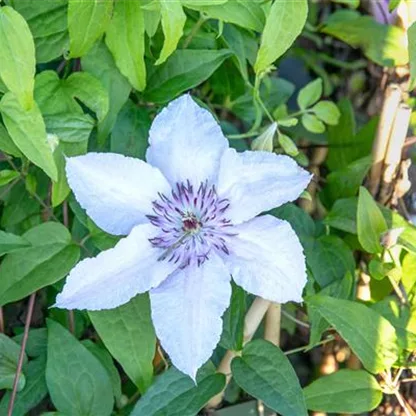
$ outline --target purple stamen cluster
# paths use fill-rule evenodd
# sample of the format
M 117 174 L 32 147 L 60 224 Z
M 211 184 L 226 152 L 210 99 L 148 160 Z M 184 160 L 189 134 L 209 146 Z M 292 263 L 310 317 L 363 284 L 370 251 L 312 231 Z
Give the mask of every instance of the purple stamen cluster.
M 215 186 L 209 186 L 207 182 L 202 182 L 197 190 L 188 180 L 186 183 L 177 183 L 170 197 L 159 193 L 159 200 L 153 201 L 153 207 L 154 215 L 148 215 L 149 221 L 160 230 L 159 234 L 150 240 L 153 246 L 166 250 L 159 260 L 167 260 L 174 263 L 183 268 L 194 262 L 199 266 L 209 258 L 210 253 L 215 252 L 228 255 L 229 253 L 226 243 L 226 237 L 236 234 L 230 233 L 231 221 L 226 218 L 225 214 L 229 206 L 229 201 L 218 197 Z

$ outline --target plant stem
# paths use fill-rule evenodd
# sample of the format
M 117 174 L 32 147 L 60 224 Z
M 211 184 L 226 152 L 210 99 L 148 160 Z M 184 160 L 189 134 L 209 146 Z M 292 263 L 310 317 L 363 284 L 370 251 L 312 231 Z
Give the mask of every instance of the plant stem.
M 23 337 L 17 366 L 16 373 L 14 380 L 13 387 L 9 403 L 8 410 L 8 416 L 13 416 L 13 411 L 14 405 L 17 392 L 18 383 L 22 369 L 25 353 L 29 330 L 34 308 L 35 300 L 36 296 L 36 292 L 30 295 L 27 314 L 25 324 Z
M 261 298 L 257 297 L 253 302 L 246 315 L 244 325 L 244 344 L 250 341 L 254 335 L 269 307 L 271 302 Z M 226 377 L 226 384 L 223 391 L 212 398 L 207 404 L 207 408 L 212 408 L 216 407 L 221 403 L 224 393 L 225 388 L 231 379 L 231 362 L 234 357 L 238 355 L 238 352 L 229 350 L 225 354 L 218 367 L 217 371 L 225 375 Z
M 0 307 L 0 333 L 4 333 L 5 329 L 4 320 L 3 307 Z
M 265 318 L 265 322 L 264 339 L 272 343 L 277 346 L 279 346 L 280 342 L 281 318 L 281 305 L 277 303 L 271 303 L 267 311 Z

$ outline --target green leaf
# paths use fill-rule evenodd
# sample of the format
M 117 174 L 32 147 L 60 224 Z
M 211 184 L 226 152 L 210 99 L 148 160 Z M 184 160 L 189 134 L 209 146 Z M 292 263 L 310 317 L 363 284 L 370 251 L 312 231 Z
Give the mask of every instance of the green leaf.
M 106 346 L 115 359 L 121 364 L 124 370 L 133 382 L 138 386 L 140 391 L 143 392 L 148 388 L 151 383 L 153 375 L 153 367 L 152 362 L 154 355 L 156 342 L 155 335 L 151 320 L 149 299 L 147 294 L 137 296 L 126 304 L 114 309 L 108 310 L 89 312 L 89 315 L 94 326 Z
M 404 287 L 407 294 L 411 294 L 415 290 L 416 280 L 416 255 L 412 253 L 407 253 L 403 260 L 402 267 L 402 283 Z
M 146 69 L 144 59 L 144 52 L 145 48 L 144 39 L 145 29 L 143 15 L 140 2 L 127 0 L 117 0 L 115 3 L 114 14 L 106 34 L 106 43 L 112 54 L 116 64 L 120 71 L 129 81 L 133 87 L 139 91 L 145 90 L 146 82 Z
M 9 134 L 16 145 L 28 159 L 38 166 L 50 177 L 55 181 L 57 178 L 57 169 L 53 157 L 51 148 L 47 142 L 45 126 L 42 116 L 38 107 L 35 102 L 30 110 L 25 110 L 19 103 L 14 93 L 8 92 L 2 98 L 0 102 L 0 111 Z
M 18 250 L 25 247 L 30 246 L 30 243 L 26 239 L 14 234 L 4 232 L 4 231 L 0 230 L 0 256 L 13 251 Z
M 305 24 L 308 12 L 308 5 L 307 0 L 301 0 L 296 2 L 286 1 L 275 1 L 272 5 L 267 16 L 266 22 L 262 36 L 260 47 L 254 67 L 256 73 L 258 74 L 266 70 L 269 66 L 286 52 L 300 34 Z
M 36 59 L 37 63 L 44 63 L 49 62 L 63 55 L 68 48 L 69 42 L 69 37 L 67 27 L 67 18 L 68 0 L 39 1 L 35 2 L 31 0 L 13 0 L 9 2 L 17 12 L 21 14 L 27 22 L 34 39 L 36 50 Z
M 252 141 L 251 146 L 252 150 L 262 151 L 273 152 L 274 143 L 274 139 L 277 129 L 277 124 L 275 121 L 256 138 Z
M 39 404 L 46 396 L 48 392 L 45 379 L 46 358 L 45 354 L 33 360 L 31 360 L 25 368 L 26 380 L 26 384 L 23 390 L 16 396 L 13 409 L 13 416 L 24 416 L 28 414 L 30 410 Z M 0 414 L 7 414 L 11 393 L 7 391 L 0 403 Z
M 225 386 L 225 377 L 223 374 L 215 373 L 215 367 L 210 362 L 200 369 L 197 376 L 196 383 L 189 377 L 172 367 L 159 376 L 145 394 L 140 399 L 131 413 L 131 416 L 161 416 L 165 415 L 174 416 L 194 416 L 210 399 L 223 390 Z
M 414 22 L 408 29 L 407 33 L 408 37 L 409 60 L 410 62 L 410 81 L 409 90 L 413 90 L 415 88 L 416 84 L 416 22 Z
M 390 368 L 396 360 L 398 356 L 397 336 L 394 327 L 384 318 L 380 315 L 364 305 L 357 302 L 350 301 L 332 298 L 327 296 L 315 295 L 307 299 L 308 307 L 313 309 L 329 322 L 346 342 L 361 361 L 366 369 L 375 374 Z
M 0 267 L 0 273 L 2 277 L 0 280 L 0 306 L 23 298 L 43 287 L 51 284 L 63 278 L 72 268 L 78 260 L 80 252 L 78 247 L 71 243 L 71 237 L 68 231 L 62 224 L 53 222 L 47 222 L 32 228 L 22 236 L 32 245 L 30 247 L 21 249 L 14 253 L 8 254 L 4 259 Z
M 286 154 L 293 157 L 298 155 L 299 151 L 296 145 L 290 137 L 284 134 L 279 134 L 278 137 L 278 141 L 280 145 Z
M 12 389 L 15 376 L 18 364 L 20 352 L 20 346 L 14 341 L 2 333 L 0 333 L 0 354 L 1 358 L 0 363 L 0 389 Z M 21 391 L 24 387 L 26 383 L 25 375 L 21 373 L 18 383 L 18 391 Z M 27 358 L 24 354 L 24 363 L 27 363 Z
M 344 369 L 320 378 L 304 388 L 304 393 L 308 410 L 311 410 L 332 413 L 347 413 L 352 414 L 368 412 L 376 408 L 381 402 L 383 395 L 382 390 L 376 379 L 370 374 L 362 370 L 354 370 Z
M 321 287 L 324 287 L 335 281 L 343 279 L 347 272 L 354 274 L 355 265 L 355 261 L 351 250 L 341 238 L 331 235 L 333 236 L 323 236 L 315 240 L 312 248 L 308 249 L 307 254 L 307 263 L 311 270 L 314 278 Z
M 62 113 L 55 114 L 47 115 L 44 118 L 47 132 L 58 136 L 59 140 L 70 143 L 75 143 L 87 141 L 95 124 L 95 122 L 93 118 L 86 114 Z
M 244 333 L 244 320 L 246 309 L 246 295 L 243 289 L 232 282 L 232 294 L 230 304 L 223 316 L 223 330 L 220 341 L 220 344 L 223 348 L 236 351 L 243 349 Z
M 183 34 L 183 31 L 186 20 L 186 16 L 182 8 L 180 1 L 173 2 L 169 0 L 159 0 L 161 11 L 161 17 L 162 27 L 165 39 L 161 53 L 155 64 L 156 65 L 162 64 L 176 49 L 179 41 Z
M 48 332 L 48 351 L 46 373 L 46 381 L 53 404 L 62 413 L 75 416 L 108 416 L 112 413 L 114 401 L 112 387 L 108 373 L 97 358 L 70 333 L 55 321 L 47 320 Z
M 109 102 L 109 111 L 103 120 L 98 123 L 97 130 L 97 140 L 99 144 L 104 143 L 115 123 L 119 112 L 128 99 L 131 89 L 130 83 L 127 80 L 121 73 L 117 67 L 111 53 L 106 46 L 104 42 L 99 42 L 81 60 L 82 68 L 100 80 L 102 84 L 108 92 Z
M 310 114 L 304 114 L 301 119 L 303 126 L 309 131 L 317 134 L 325 132 L 326 129 L 324 123 L 315 116 L 316 115 Z
M 181 93 L 198 85 L 210 77 L 215 70 L 231 55 L 231 51 L 225 50 L 176 50 L 165 63 L 155 68 L 153 72 L 149 75 L 148 86 L 145 92 L 145 97 L 148 101 L 152 101 L 158 103 L 163 103 L 171 100 Z
M 311 82 L 301 89 L 298 95 L 297 100 L 298 105 L 301 110 L 305 110 L 314 104 L 319 100 L 322 95 L 323 91 L 323 86 L 321 77 Z
M 120 112 L 111 134 L 111 143 L 110 147 L 112 152 L 124 154 L 123 155 L 136 157 L 144 160 L 147 147 L 148 147 L 148 135 L 151 123 L 151 120 L 148 112 L 144 107 L 139 107 L 130 100 L 129 99 Z
M 312 107 L 312 109 L 317 117 L 324 122 L 329 125 L 337 125 L 339 121 L 341 115 L 339 110 L 336 104 L 330 101 L 324 101 L 319 102 Z
M 25 350 L 26 354 L 30 357 L 38 357 L 44 355 L 46 356 L 47 350 L 47 328 L 36 328 L 30 330 L 28 336 Z M 21 345 L 22 343 L 24 334 L 22 333 L 16 336 L 12 339 Z
M 13 170 L 9 170 L 5 169 L 0 171 L 0 186 L 2 186 L 6 185 L 14 180 L 20 176 L 19 172 Z
M 113 8 L 113 0 L 69 0 L 68 9 L 68 26 L 70 42 L 70 58 L 80 57 L 86 54 L 93 45 L 104 33 L 110 21 Z
M 233 23 L 242 27 L 260 32 L 263 30 L 265 18 L 263 9 L 259 3 L 254 1 L 238 0 L 230 0 L 226 2 L 218 2 L 217 0 L 215 5 L 207 1 L 202 2 L 198 0 L 182 0 L 182 4 L 187 7 L 205 13 L 209 18 L 218 19 L 224 22 Z
M 65 82 L 64 87 L 68 94 L 69 95 L 78 99 L 89 108 L 93 110 L 96 113 L 98 121 L 102 121 L 108 113 L 109 105 L 108 94 L 99 80 L 93 76 L 86 72 L 77 72 L 70 75 Z
M 33 104 L 33 98 L 35 67 L 35 48 L 33 38 L 27 23 L 22 16 L 11 7 L 5 6 L 0 8 L 0 60 L 2 63 L 0 66 L 0 76 L 7 87 L 17 98 L 24 110 L 29 110 Z
M 406 32 L 401 28 L 391 25 L 386 25 L 378 22 L 371 16 L 362 16 L 358 12 L 350 10 L 339 10 L 330 16 L 325 25 L 321 30 L 322 32 L 333 36 L 343 41 L 353 47 L 362 48 L 366 57 L 381 66 L 386 66 L 391 67 L 405 65 L 409 62 L 409 56 L 406 43 Z
M 384 218 L 382 213 L 370 193 L 364 187 L 360 187 L 357 210 L 357 227 L 358 239 L 363 248 L 370 253 L 379 253 L 383 250 L 380 241 L 381 235 L 388 229 L 386 221 Z
M 304 396 L 296 374 L 288 359 L 279 348 L 267 341 L 259 339 L 250 342 L 245 346 L 241 357 L 234 358 L 231 364 L 232 373 L 234 378 L 238 385 L 248 393 L 258 399 L 263 401 L 265 405 L 284 416 L 307 416 Z
M 0 150 L 12 156 L 18 157 L 22 157 L 23 156 L 19 149 L 14 143 L 7 131 L 5 127 L 1 124 L 0 125 Z

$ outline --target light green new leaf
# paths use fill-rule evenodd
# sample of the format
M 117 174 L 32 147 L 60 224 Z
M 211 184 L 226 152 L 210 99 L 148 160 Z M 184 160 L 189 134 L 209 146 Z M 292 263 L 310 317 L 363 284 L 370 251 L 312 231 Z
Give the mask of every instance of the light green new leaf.
M 106 33 L 106 43 L 112 54 L 116 64 L 120 71 L 129 81 L 133 87 L 139 91 L 145 90 L 146 82 L 146 69 L 144 59 L 144 48 L 145 50 L 144 37 L 145 31 L 143 14 L 140 2 L 127 0 L 118 0 L 115 2 L 114 15 Z
M 381 235 L 388 229 L 386 221 L 380 209 L 369 192 L 364 187 L 360 187 L 357 210 L 357 227 L 358 239 L 363 248 L 370 253 L 379 253 L 383 250 L 380 241 Z
M 220 392 L 225 386 L 225 377 L 223 374 L 215 373 L 215 368 L 211 361 L 198 371 L 196 383 L 188 376 L 182 373 L 173 367 L 166 371 L 158 377 L 146 393 L 142 396 L 133 410 L 130 416 L 160 416 L 164 415 L 175 416 L 193 416 L 213 397 Z
M 336 104 L 331 101 L 324 100 L 319 102 L 315 105 L 314 105 L 312 109 L 317 117 L 324 122 L 329 125 L 333 126 L 338 124 L 341 114 Z
M 6 6 L 0 8 L 0 76 L 9 90 L 15 94 L 18 99 L 20 104 L 25 110 L 29 110 L 33 104 L 34 74 L 35 76 L 35 48 L 33 38 L 27 23 L 22 16 L 10 7 Z
M 5 231 L 0 230 L 0 256 L 13 251 L 26 247 L 30 246 L 30 243 L 25 238 L 9 233 L 3 232 Z
M 131 86 L 127 79 L 122 75 L 115 62 L 111 53 L 103 41 L 95 45 L 81 60 L 82 68 L 100 80 L 102 84 L 108 92 L 109 102 L 109 111 L 103 120 L 98 123 L 97 128 L 97 140 L 99 144 L 104 143 L 112 129 L 117 118 L 119 112 L 128 99 L 131 90 Z
M 323 92 L 323 84 L 321 78 L 317 78 L 317 79 L 309 83 L 304 87 L 300 90 L 297 98 L 297 102 L 300 109 L 304 110 L 317 102 L 320 98 Z
M 1 356 L 0 365 L 0 389 L 12 389 L 20 354 L 20 346 L 14 341 L 2 333 L 0 333 L 0 358 Z M 24 374 L 21 374 L 19 378 L 18 385 L 18 392 L 24 388 L 26 381 Z M 24 363 L 27 363 L 27 358 L 24 354 Z
M 409 90 L 413 90 L 416 86 L 416 22 L 414 22 L 408 29 L 407 33 L 408 37 L 409 60 L 410 64 L 410 83 Z
M 308 5 L 307 0 L 294 1 L 280 0 L 276 0 L 270 8 L 262 36 L 260 47 L 254 67 L 256 73 L 258 74 L 265 70 L 286 52 L 300 34 L 305 24 L 308 12 Z
M 224 22 L 233 23 L 247 29 L 251 29 L 261 33 L 263 29 L 265 19 L 264 12 L 259 2 L 243 0 L 230 0 L 226 2 L 214 0 L 215 1 L 186 0 L 182 0 L 182 4 L 188 8 L 202 12 L 210 18 L 217 19 Z
M 36 50 L 36 59 L 37 63 L 44 63 L 49 62 L 61 56 L 67 51 L 69 44 L 69 37 L 67 28 L 68 0 L 39 1 L 27 0 L 10 0 L 8 1 L 17 12 L 21 14 L 27 22 L 34 39 Z
M 46 374 L 46 381 L 53 404 L 62 413 L 74 416 L 110 416 L 113 409 L 114 400 L 112 387 L 109 375 L 99 360 L 70 333 L 55 321 L 47 320 L 48 332 L 48 348 Z
M 159 0 L 161 9 L 161 17 L 162 27 L 165 39 L 160 55 L 155 64 L 156 65 L 162 64 L 176 49 L 178 43 L 183 34 L 183 31 L 186 20 L 186 16 L 182 8 L 180 1 Z
M 89 312 L 89 315 L 94 326 L 106 346 L 115 359 L 120 363 L 127 374 L 131 379 L 139 388 L 142 393 L 148 388 L 151 383 L 153 375 L 153 368 L 152 361 L 155 353 L 156 339 L 150 316 L 150 308 L 149 299 L 147 294 L 137 296 L 127 303 L 115 309 Z
M 239 386 L 251 395 L 260 400 L 266 405 L 283 416 L 307 416 L 304 396 L 297 376 L 293 368 L 288 359 L 279 348 L 267 341 L 259 339 L 250 342 L 245 346 L 241 357 L 234 358 L 231 364 L 232 373 L 235 380 Z
M 20 173 L 14 170 L 11 170 L 5 169 L 0 171 L 0 187 L 6 185 L 14 180 L 20 176 Z
M 45 354 L 29 362 L 25 368 L 26 382 L 24 389 L 17 394 L 14 404 L 13 411 L 13 416 L 26 416 L 32 408 L 39 404 L 44 399 L 48 392 L 45 379 L 46 358 Z M 11 396 L 11 392 L 6 392 L 0 403 L 0 414 L 7 414 L 9 403 Z
M 86 72 L 77 72 L 70 75 L 66 80 L 64 86 L 65 89 L 69 95 L 78 99 L 89 108 L 93 110 L 96 113 L 98 121 L 102 121 L 108 112 L 109 104 L 108 94 L 99 80 L 93 76 Z
M 397 337 L 395 329 L 390 322 L 374 311 L 364 305 L 357 302 L 338 299 L 326 296 L 318 295 L 307 298 L 307 306 L 318 313 L 330 323 L 337 331 L 361 361 L 366 369 L 375 374 L 391 367 L 398 357 L 398 352 Z
M 307 130 L 313 133 L 319 134 L 325 132 L 326 129 L 324 123 L 314 115 L 307 113 L 309 114 L 304 114 L 301 119 L 302 123 L 306 130 Z
M 12 92 L 8 92 L 2 98 L 0 102 L 0 111 L 9 134 L 16 145 L 27 158 L 42 169 L 48 176 L 54 180 L 57 178 L 57 169 L 53 157 L 52 151 L 47 141 L 45 126 L 41 113 L 36 103 L 28 110 L 25 110 L 20 104 L 16 97 Z
M 113 7 L 113 0 L 69 0 L 68 9 L 68 26 L 70 42 L 70 58 L 80 57 L 86 54 L 96 41 L 103 35 L 107 28 L 111 18 Z
M 345 413 L 352 414 L 368 412 L 372 410 L 378 406 L 382 400 L 383 394 L 380 386 L 372 375 L 362 370 L 356 370 L 342 369 L 332 374 L 320 378 L 304 388 L 304 393 L 308 410 L 332 413 Z
M 64 277 L 78 261 L 80 252 L 79 248 L 71 243 L 71 236 L 66 228 L 62 224 L 54 222 L 47 222 L 32 228 L 23 235 L 23 238 L 29 242 L 31 246 L 27 248 L 22 248 L 18 252 L 9 254 L 5 257 L 0 267 L 0 305 L 3 305 L 23 298 L 41 288 L 56 282 Z
M 146 99 L 158 103 L 163 103 L 171 100 L 183 92 L 198 85 L 210 77 L 212 74 L 231 54 L 230 50 L 223 49 L 221 50 L 177 50 L 172 55 L 165 63 L 159 66 L 149 75 L 148 86 L 144 94 Z

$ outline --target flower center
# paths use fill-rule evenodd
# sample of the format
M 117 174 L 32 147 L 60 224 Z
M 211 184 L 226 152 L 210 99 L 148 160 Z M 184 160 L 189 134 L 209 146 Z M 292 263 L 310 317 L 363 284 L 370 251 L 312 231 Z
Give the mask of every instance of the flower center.
M 208 186 L 207 182 L 201 183 L 197 190 L 188 182 L 177 183 L 170 196 L 159 194 L 159 199 L 153 202 L 154 215 L 147 215 L 152 224 L 159 228 L 159 233 L 150 240 L 153 246 L 164 249 L 164 253 L 160 258 L 176 263 L 180 267 L 185 267 L 193 262 L 199 265 L 209 258 L 210 254 L 214 252 L 223 255 L 229 253 L 226 243 L 226 238 L 235 234 L 230 232 L 231 222 L 225 215 L 229 205 L 228 199 L 219 199 L 215 186 Z

